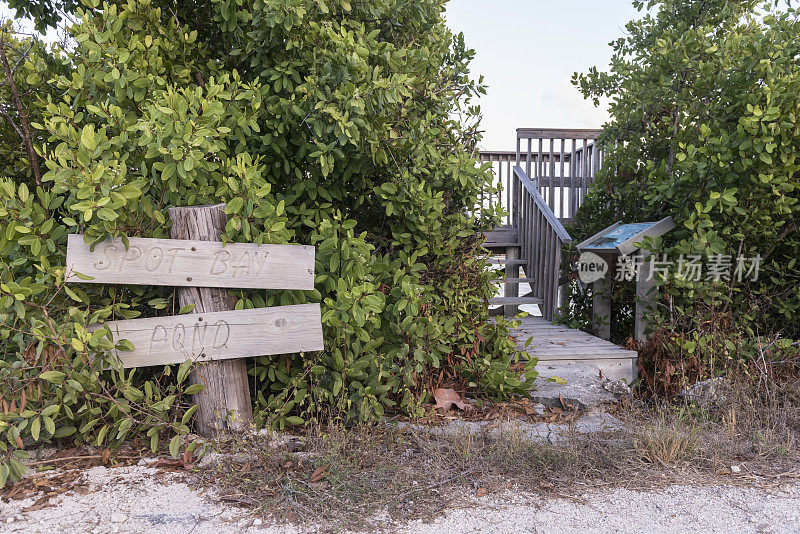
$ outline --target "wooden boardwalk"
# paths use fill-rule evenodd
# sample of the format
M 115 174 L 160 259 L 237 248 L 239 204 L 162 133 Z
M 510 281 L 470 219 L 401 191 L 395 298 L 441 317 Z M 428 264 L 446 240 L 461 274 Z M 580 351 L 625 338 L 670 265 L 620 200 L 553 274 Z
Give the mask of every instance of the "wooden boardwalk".
M 613 380 L 624 378 L 628 383 L 636 378 L 638 353 L 578 330 L 552 323 L 541 317 L 528 316 L 522 319 L 520 327 L 511 334 L 517 341 L 518 348 L 539 359 L 538 368 L 574 368 L 578 367 L 596 369 L 597 374 Z M 525 342 L 532 337 L 530 345 L 525 350 Z
M 518 282 L 520 268 L 524 269 L 532 290 L 523 297 L 538 301 L 505 300 L 503 312 L 506 317 L 515 316 L 520 304 L 538 304 L 542 314 L 547 319 L 553 319 L 557 308 L 559 287 L 563 284 L 561 267 L 564 246 L 573 241 L 563 224 L 574 219 L 574 215 L 586 196 L 602 163 L 603 148 L 597 143 L 602 130 L 569 129 L 517 128 L 516 151 L 481 151 L 480 159 L 491 167 L 495 180 L 491 187 L 481 193 L 478 211 L 482 212 L 490 206 L 504 208 L 506 212 L 502 225 L 489 234 L 484 245 L 489 250 L 505 253 L 504 268 L 505 285 L 503 295 L 506 299 L 519 297 Z
M 501 226 L 488 233 L 484 245 L 496 258 L 491 261 L 503 268 L 503 296 L 490 299 L 489 306 L 503 306 L 489 310 L 492 315 L 516 316 L 519 306 L 537 306 L 541 316 L 523 317 L 521 327 L 512 333 L 520 349 L 540 360 L 537 368 L 542 376 L 570 376 L 584 383 L 594 382 L 595 378 L 625 379 L 629 382 L 636 378 L 638 353 L 586 333 L 550 322 L 557 312 L 560 287 L 569 281 L 562 266 L 565 245 L 573 240 L 562 224 L 574 221 L 575 212 L 583 202 L 603 163 L 604 149 L 599 143 L 601 130 L 518 128 L 516 151 L 481 151 L 481 161 L 490 165 L 495 178 L 494 187 L 482 193 L 479 211 L 498 205 L 507 212 Z M 525 342 L 531 338 L 531 344 L 525 349 Z

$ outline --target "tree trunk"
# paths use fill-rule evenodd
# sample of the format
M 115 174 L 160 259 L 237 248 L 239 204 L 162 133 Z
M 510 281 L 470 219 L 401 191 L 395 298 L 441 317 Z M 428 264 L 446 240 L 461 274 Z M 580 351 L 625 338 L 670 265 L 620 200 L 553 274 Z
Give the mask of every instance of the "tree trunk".
M 252 423 L 252 410 L 245 359 L 234 359 L 198 364 L 189 377 L 191 384 L 204 384 L 205 390 L 195 395 L 193 401 L 199 406 L 196 419 L 199 434 L 209 437 L 222 430 L 241 431 Z M 174 207 L 169 209 L 169 215 L 172 222 L 171 235 L 172 239 L 186 239 L 206 241 L 219 241 L 227 220 L 224 203 L 210 206 Z M 199 313 L 230 310 L 234 309 L 235 300 L 229 296 L 227 290 L 219 288 L 179 287 L 177 291 L 179 305 L 183 307 L 189 304 L 195 304 L 194 313 Z
M 6 81 L 10 88 L 19 119 L 21 131 L 17 127 L 8 115 L 6 115 L 7 119 L 22 138 L 23 144 L 28 154 L 30 165 L 37 185 L 42 186 L 42 176 L 38 161 L 38 156 L 35 151 L 32 136 L 30 132 L 28 117 L 17 87 L 13 79 L 13 72 L 8 62 L 5 48 L 5 44 L 2 40 L 6 35 L 0 36 L 0 57 L 6 77 Z

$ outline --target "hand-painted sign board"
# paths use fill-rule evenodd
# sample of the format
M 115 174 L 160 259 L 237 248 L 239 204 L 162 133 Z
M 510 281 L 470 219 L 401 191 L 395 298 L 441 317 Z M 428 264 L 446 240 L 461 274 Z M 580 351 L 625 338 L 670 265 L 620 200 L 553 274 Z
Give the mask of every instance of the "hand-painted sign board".
M 100 242 L 92 252 L 80 234 L 68 235 L 67 258 L 67 282 L 142 284 L 146 285 L 311 290 L 314 286 L 314 247 L 303 245 L 283 245 L 236 243 L 223 244 L 217 241 L 204 241 L 140 238 L 130 237 L 127 250 L 120 240 Z M 81 279 L 76 272 L 93 278 Z
M 639 248 L 635 243 L 641 243 L 646 236 L 653 237 L 662 235 L 675 227 L 675 223 L 672 217 L 667 217 L 659 221 L 653 222 L 622 224 L 616 223 L 612 225 L 577 245 L 578 250 L 585 251 L 612 253 L 627 255 L 635 251 Z
M 67 282 L 136 284 L 227 288 L 314 289 L 314 247 L 301 245 L 262 245 L 208 241 L 138 238 L 130 238 L 127 250 L 120 240 L 100 242 L 92 252 L 79 234 L 68 235 L 67 260 Z M 324 346 L 319 303 L 254 309 L 206 312 L 181 315 L 113 321 L 93 326 L 93 330 L 109 326 L 115 344 L 125 338 L 135 347 L 130 351 L 117 350 L 116 354 L 124 368 L 178 363 L 189 360 L 198 362 L 322 350 Z M 92 278 L 79 277 L 78 273 Z
M 70 235 L 68 239 L 65 281 L 74 282 L 176 286 L 176 303 L 195 306 L 192 313 L 175 316 L 153 317 L 113 321 L 91 326 L 94 332 L 108 329 L 116 347 L 115 354 L 124 368 L 181 363 L 189 360 L 200 363 L 189 372 L 189 383 L 204 385 L 203 391 L 194 393 L 193 401 L 198 405 L 196 431 L 207 437 L 216 436 L 219 431 L 241 431 L 251 425 L 253 417 L 246 367 L 242 358 L 324 350 L 320 304 L 310 304 L 241 310 L 234 310 L 226 288 L 310 290 L 314 288 L 314 246 L 235 243 L 222 244 L 219 240 L 227 221 L 224 204 L 211 205 L 169 208 L 172 239 L 128 238 L 126 245 L 120 240 L 108 240 L 98 243 L 91 249 L 84 241 L 84 235 Z
M 179 363 L 189 360 L 198 362 L 322 350 L 324 347 L 319 303 L 242 310 L 199 313 L 173 316 L 111 321 L 104 324 L 111 330 L 115 344 L 122 339 L 128 339 L 134 346 L 133 351 L 117 351 L 117 356 L 125 368 Z M 103 325 L 95 325 L 94 330 L 100 329 Z

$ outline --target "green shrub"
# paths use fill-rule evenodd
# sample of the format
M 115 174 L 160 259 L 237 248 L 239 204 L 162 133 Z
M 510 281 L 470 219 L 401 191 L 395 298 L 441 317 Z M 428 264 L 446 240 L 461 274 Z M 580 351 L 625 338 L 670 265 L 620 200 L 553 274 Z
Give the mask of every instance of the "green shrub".
M 40 50 L 20 67 L 21 82 L 46 88 L 31 114 L 33 126 L 46 140 L 42 150 L 45 172 L 40 187 L 27 176 L 8 174 L 0 185 L 0 214 L 8 223 L 0 237 L 0 331 L 6 383 L 43 384 L 42 370 L 62 373 L 68 387 L 47 385 L 41 396 L 27 400 L 29 413 L 19 414 L 19 387 L 3 388 L 3 398 L 18 404 L 2 416 L 11 449 L 50 439 L 72 427 L 81 440 L 99 444 L 137 431 L 156 436 L 160 424 L 185 434 L 186 412 L 177 408 L 185 392 L 169 366 L 132 373 L 102 369 L 112 364 L 104 355 L 112 348 L 104 330 L 90 331 L 90 325 L 112 319 L 178 313 L 171 287 L 63 284 L 66 235 L 82 232 L 91 245 L 109 237 L 168 237 L 168 207 L 226 202 L 229 220 L 224 240 L 263 243 L 305 243 L 317 245 L 315 291 L 234 291 L 237 309 L 321 301 L 326 349 L 320 353 L 256 357 L 249 364 L 258 421 L 282 427 L 320 416 L 368 420 L 390 409 L 416 415 L 431 388 L 446 384 L 497 397 L 525 391 L 535 375 L 531 361 L 522 374 L 509 370 L 516 354 L 506 323 L 489 324 L 486 302 L 495 288 L 480 246 L 480 233 L 496 222 L 492 212 L 480 220 L 468 214 L 491 177 L 474 159 L 478 110 L 469 101 L 484 88 L 468 77 L 469 50 L 444 27 L 441 2 L 392 0 L 364 3 L 314 0 L 214 2 L 198 12 L 183 4 L 162 9 L 146 0 L 101 4 L 89 1 L 69 31 L 76 46 L 58 54 Z M 29 421 L 41 417 L 49 402 L 62 406 L 51 419 L 56 431 L 34 436 Z M 121 406 L 141 405 L 142 414 L 133 419 Z M 57 66 L 47 72 L 35 67 L 44 59 Z
M 626 26 L 628 36 L 613 42 L 614 53 L 609 72 L 592 71 L 573 80 L 587 98 L 609 97 L 611 117 L 601 137 L 608 151 L 598 180 L 578 214 L 574 230 L 580 240 L 614 221 L 630 222 L 656 220 L 671 214 L 678 228 L 645 246 L 677 264 L 681 256 L 699 255 L 705 263 L 714 255 L 730 255 L 735 268 L 737 256 L 761 259 L 759 276 L 713 280 L 704 272 L 700 281 L 680 276 L 676 267 L 659 280 L 660 297 L 649 313 L 654 329 L 663 333 L 660 339 L 702 337 L 712 323 L 717 335 L 735 340 L 760 335 L 800 336 L 800 286 L 797 275 L 797 252 L 800 248 L 800 211 L 798 181 L 800 166 L 800 67 L 798 63 L 800 22 L 794 7 L 760 10 L 758 2 L 694 1 L 663 0 L 647 2 L 648 14 Z M 614 334 L 619 342 L 629 336 L 634 294 L 629 286 L 616 297 L 617 322 L 629 327 Z M 702 360 L 711 356 L 691 342 L 683 348 Z M 579 313 L 579 300 L 567 299 L 564 314 Z M 641 10 L 645 2 L 633 2 Z

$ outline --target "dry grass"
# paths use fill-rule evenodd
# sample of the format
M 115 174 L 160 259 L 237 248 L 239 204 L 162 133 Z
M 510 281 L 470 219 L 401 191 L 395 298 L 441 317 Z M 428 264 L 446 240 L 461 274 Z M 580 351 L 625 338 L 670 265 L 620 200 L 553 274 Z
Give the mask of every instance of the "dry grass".
M 676 412 L 672 411 L 663 411 L 656 416 L 653 421 L 640 427 L 635 432 L 634 443 L 635 449 L 643 460 L 666 467 L 671 467 L 677 461 L 689 455 L 696 448 L 698 429 L 696 424 L 683 408 Z
M 252 508 L 267 516 L 329 526 L 331 530 L 351 529 L 376 530 L 387 521 L 434 517 L 450 506 L 468 501 L 472 496 L 505 491 L 512 488 L 550 492 L 601 477 L 622 477 L 628 450 L 621 444 L 613 445 L 597 440 L 586 439 L 556 447 L 526 440 L 521 433 L 510 430 L 497 435 L 485 433 L 473 434 L 463 431 L 448 435 L 420 430 L 414 431 L 385 426 L 345 430 L 340 428 L 318 429 L 305 435 L 306 443 L 302 450 L 290 453 L 284 448 L 271 446 L 268 438 L 252 438 L 228 444 L 224 461 L 201 472 L 205 482 L 216 485 L 229 500 Z
M 449 434 L 410 428 L 405 430 L 389 425 L 354 428 L 312 428 L 304 434 L 305 445 L 298 451 L 291 452 L 268 437 L 253 437 L 224 445 L 224 461 L 199 473 L 206 483 L 215 485 L 228 499 L 248 507 L 261 515 L 322 525 L 331 530 L 380 530 L 395 521 L 436 516 L 447 508 L 468 503 L 473 496 L 507 491 L 575 495 L 591 489 L 624 486 L 628 488 L 652 488 L 674 483 L 777 484 L 800 479 L 798 440 L 800 433 L 800 381 L 763 384 L 752 381 L 731 384 L 722 397 L 725 401 L 712 406 L 675 405 L 664 402 L 648 407 L 618 409 L 617 415 L 625 426 L 621 430 L 599 434 L 571 434 L 555 445 L 527 439 L 519 426 L 505 425 L 503 431 L 471 433 L 463 430 Z M 742 466 L 740 475 L 731 474 L 731 465 Z

